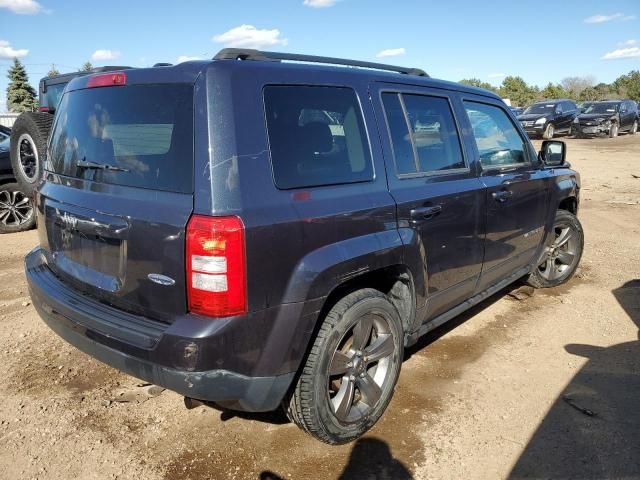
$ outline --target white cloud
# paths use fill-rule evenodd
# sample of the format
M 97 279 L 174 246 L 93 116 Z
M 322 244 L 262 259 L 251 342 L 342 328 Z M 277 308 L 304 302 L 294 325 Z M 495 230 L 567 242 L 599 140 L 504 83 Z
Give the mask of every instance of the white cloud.
M 404 48 L 395 48 L 391 49 L 385 49 L 379 52 L 376 56 L 379 58 L 391 57 L 405 55 L 406 53 L 406 49 Z
M 314 8 L 325 8 L 334 6 L 339 0 L 304 0 L 303 4 L 309 7 Z
M 616 20 L 623 21 L 633 20 L 636 19 L 636 15 L 627 15 L 620 13 L 616 13 L 609 15 L 596 15 L 589 17 L 584 20 L 585 23 L 589 23 L 594 24 L 607 22 Z
M 198 56 L 194 56 L 182 55 L 177 58 L 176 63 L 180 63 L 195 60 L 202 60 L 202 58 Z
M 492 78 L 496 79 L 497 78 L 501 78 L 506 77 L 506 74 L 504 73 L 491 73 L 487 75 L 489 77 L 487 78 Z
M 34 15 L 39 13 L 42 11 L 42 7 L 37 1 L 33 0 L 0 0 L 0 8 L 5 8 L 16 14 L 30 15 Z
M 631 58 L 636 58 L 640 57 L 640 47 L 631 47 L 627 48 L 618 49 L 614 50 L 605 54 L 601 59 L 606 60 L 618 59 Z
M 118 51 L 107 49 L 98 49 L 92 54 L 91 58 L 93 61 L 97 61 L 114 60 L 120 57 L 120 52 Z
M 24 57 L 24 56 L 28 55 L 29 51 L 28 49 L 14 49 L 10 44 L 10 42 L 4 40 L 0 40 L 0 58 L 5 58 L 7 59 Z
M 632 46 L 640 44 L 640 40 L 632 39 L 626 41 L 618 43 L 619 46 L 625 47 Z
M 215 42 L 224 44 L 226 47 L 249 48 L 253 48 L 257 49 L 279 45 L 287 45 L 288 39 L 281 37 L 281 32 L 277 29 L 257 29 L 256 26 L 243 24 L 218 35 L 216 35 L 211 39 Z

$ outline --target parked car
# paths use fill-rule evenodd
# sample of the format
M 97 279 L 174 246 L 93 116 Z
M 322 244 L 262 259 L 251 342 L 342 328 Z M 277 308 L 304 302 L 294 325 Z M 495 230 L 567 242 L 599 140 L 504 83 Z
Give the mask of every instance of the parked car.
M 11 166 L 9 151 L 10 147 L 10 139 L 7 137 L 0 141 L 0 234 L 9 233 L 13 233 L 30 229 L 35 225 L 35 215 L 33 208 L 32 200 L 27 193 L 16 183 Z
M 561 99 L 559 100 L 551 100 L 535 103 L 527 108 L 518 118 L 528 135 L 533 138 L 541 137 L 549 140 L 559 133 L 564 133 L 571 136 L 572 130 L 572 124 L 579 112 L 578 108 L 572 100 Z
M 581 114 L 574 121 L 574 130 L 577 136 L 582 137 L 598 135 L 607 135 L 610 137 L 615 137 L 621 132 L 627 132 L 633 135 L 637 133 L 639 121 L 639 114 L 636 102 L 629 100 L 617 100 L 613 101 L 608 101 L 594 102 Z
M 11 159 L 14 175 L 21 188 L 31 196 L 42 173 L 42 167 L 45 156 L 47 140 L 57 105 L 67 84 L 73 79 L 95 73 L 126 69 L 131 67 L 115 66 L 96 67 L 89 71 L 67 73 L 56 76 L 42 78 L 39 83 L 39 112 L 26 112 L 21 114 L 14 123 L 11 145 Z
M 520 115 L 524 112 L 525 108 L 523 107 L 519 107 L 511 106 L 510 108 L 514 115 L 516 115 L 516 116 Z
M 0 142 L 2 142 L 10 137 L 11 129 L 11 128 L 1 125 L 0 126 Z
M 500 97 L 485 90 L 432 79 L 421 70 L 340 59 L 226 48 L 211 61 L 192 61 L 169 67 L 133 69 L 73 79 L 62 96 L 50 142 L 47 167 L 36 197 L 40 245 L 25 257 L 26 274 L 33 304 L 44 321 L 61 337 L 96 358 L 130 374 L 194 399 L 240 411 L 269 411 L 284 405 L 290 419 L 314 437 L 334 445 L 355 439 L 374 425 L 389 404 L 400 372 L 404 349 L 429 331 L 521 278 L 536 287 L 554 287 L 572 277 L 582 254 L 583 234 L 578 218 L 580 176 L 566 164 L 564 142 L 544 142 L 539 155 Z

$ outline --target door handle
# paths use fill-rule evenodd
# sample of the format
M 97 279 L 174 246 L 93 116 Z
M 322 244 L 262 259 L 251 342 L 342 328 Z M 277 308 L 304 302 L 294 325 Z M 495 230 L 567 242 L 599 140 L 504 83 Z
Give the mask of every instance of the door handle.
M 503 203 L 510 199 L 513 195 L 513 192 L 509 190 L 500 190 L 502 191 L 494 192 L 492 193 L 492 197 L 498 202 Z
M 431 206 L 412 209 L 410 212 L 411 219 L 411 223 L 417 224 L 425 220 L 428 220 L 440 214 L 442 210 L 442 205 L 434 205 L 436 206 Z

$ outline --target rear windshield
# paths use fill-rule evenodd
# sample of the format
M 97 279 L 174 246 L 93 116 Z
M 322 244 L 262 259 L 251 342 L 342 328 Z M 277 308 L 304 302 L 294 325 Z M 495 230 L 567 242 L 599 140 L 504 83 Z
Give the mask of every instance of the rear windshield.
M 193 110 L 192 87 L 185 85 L 145 85 L 135 86 L 92 88 L 70 92 L 64 95 L 59 106 L 49 152 L 49 166 L 55 173 L 97 182 L 185 193 L 193 192 Z

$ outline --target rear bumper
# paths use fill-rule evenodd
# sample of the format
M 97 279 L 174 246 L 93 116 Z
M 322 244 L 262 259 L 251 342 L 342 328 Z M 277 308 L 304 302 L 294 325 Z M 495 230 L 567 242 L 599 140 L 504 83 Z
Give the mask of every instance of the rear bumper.
M 290 304 L 243 317 L 234 317 L 226 319 L 209 319 L 186 315 L 169 325 L 126 313 L 82 295 L 57 278 L 50 269 L 40 249 L 36 248 L 25 258 L 25 270 L 33 305 L 45 323 L 58 335 L 82 351 L 115 368 L 141 379 L 196 399 L 215 402 L 227 408 L 246 411 L 269 411 L 277 408 L 289 388 L 304 354 L 312 329 L 308 323 L 318 315 L 303 314 L 303 304 Z

